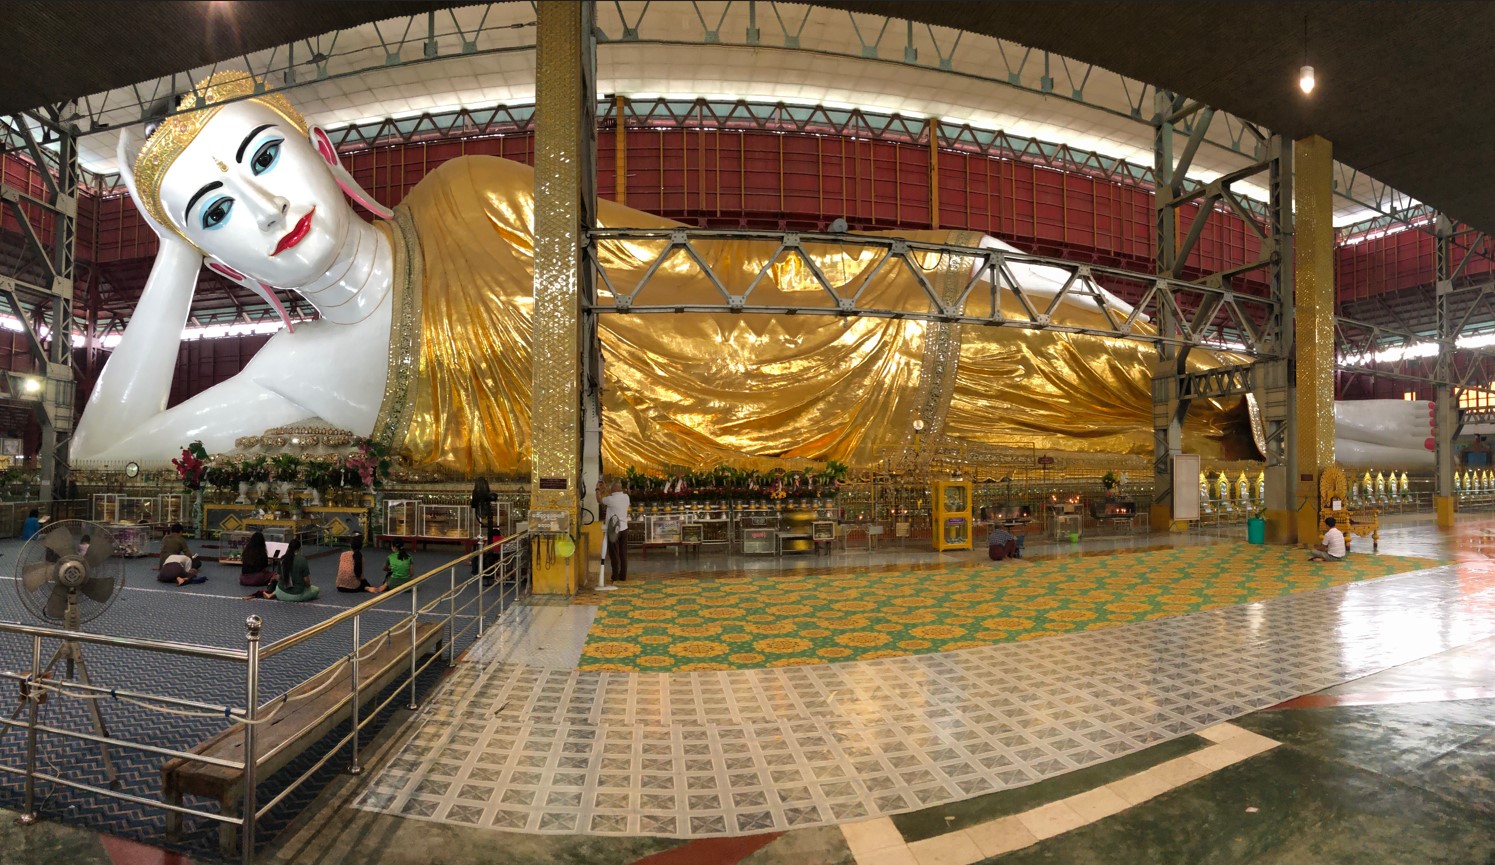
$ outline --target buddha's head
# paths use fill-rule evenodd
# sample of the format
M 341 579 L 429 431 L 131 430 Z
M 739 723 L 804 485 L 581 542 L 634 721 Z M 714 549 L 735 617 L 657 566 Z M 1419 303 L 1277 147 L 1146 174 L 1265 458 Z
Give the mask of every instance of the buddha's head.
M 132 190 L 138 203 L 160 226 L 181 236 L 203 253 L 219 273 L 291 289 L 308 284 L 325 274 L 336 259 L 357 216 L 343 196 L 349 179 L 324 132 L 310 126 L 280 94 L 255 94 L 256 80 L 243 72 L 221 72 L 203 81 L 182 103 L 183 112 L 166 119 L 146 140 L 132 160 L 122 143 L 122 164 L 133 164 Z

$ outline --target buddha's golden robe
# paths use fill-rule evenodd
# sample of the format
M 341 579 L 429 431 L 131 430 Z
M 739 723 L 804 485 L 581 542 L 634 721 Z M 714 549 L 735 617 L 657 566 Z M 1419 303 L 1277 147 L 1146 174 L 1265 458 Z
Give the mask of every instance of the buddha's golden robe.
M 715 314 L 609 314 L 599 317 L 604 360 L 604 462 L 610 469 L 760 463 L 777 458 L 868 464 L 909 441 L 915 417 L 961 442 L 1051 450 L 1151 454 L 1150 377 L 1155 350 L 1143 342 L 1054 332 L 889 319 Z M 422 180 L 397 208 L 392 231 L 396 273 L 388 385 L 375 434 L 422 464 L 464 472 L 526 472 L 530 456 L 533 171 L 519 162 L 473 155 L 448 161 Z M 693 245 L 733 293 L 740 294 L 778 247 L 762 241 L 695 241 Z M 1227 441 L 1251 441 L 1238 407 L 1196 402 L 1186 425 L 1186 448 L 1216 456 Z M 824 303 L 827 296 L 798 260 L 781 260 L 753 292 L 754 305 Z M 700 302 L 705 278 L 687 256 L 678 253 L 655 272 L 638 303 Z M 926 295 L 906 268 L 883 266 L 859 298 L 864 307 L 928 309 Z M 607 241 L 598 253 L 613 285 L 630 292 L 653 261 L 662 244 Z M 832 283 L 858 285 L 881 254 L 850 241 L 807 251 Z M 921 263 L 928 284 L 949 299 L 969 282 L 969 260 L 934 258 Z M 604 226 L 654 228 L 679 224 L 603 200 L 598 213 Z M 903 232 L 912 239 L 974 246 L 979 236 L 969 232 Z M 1102 315 L 1066 305 L 1056 322 L 1103 327 Z M 1194 351 L 1193 368 L 1218 365 L 1219 357 Z

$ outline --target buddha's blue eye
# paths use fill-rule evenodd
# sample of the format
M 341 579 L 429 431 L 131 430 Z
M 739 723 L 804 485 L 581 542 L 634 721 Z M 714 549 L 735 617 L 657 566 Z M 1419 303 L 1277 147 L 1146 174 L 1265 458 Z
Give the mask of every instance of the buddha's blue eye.
M 251 161 L 251 170 L 255 176 L 261 175 L 271 170 L 278 161 L 282 144 L 284 139 L 276 138 L 261 145 L 254 155 Z
M 203 210 L 201 220 L 203 228 L 207 230 L 217 229 L 228 222 L 235 199 L 225 196 L 220 196 L 209 203 Z

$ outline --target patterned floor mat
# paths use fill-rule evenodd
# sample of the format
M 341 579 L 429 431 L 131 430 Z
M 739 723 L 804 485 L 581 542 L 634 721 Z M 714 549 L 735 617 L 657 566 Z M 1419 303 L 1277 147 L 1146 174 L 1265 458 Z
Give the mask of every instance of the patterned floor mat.
M 1432 567 L 1440 563 L 1428 559 L 1356 553 L 1341 563 L 1311 563 L 1302 549 L 1240 544 L 1223 544 L 1102 556 L 928 568 L 810 574 L 665 579 L 626 584 L 603 597 L 582 656 L 580 669 L 626 671 L 701 671 L 783 666 L 913 655 L 1008 642 L 1214 609 Z

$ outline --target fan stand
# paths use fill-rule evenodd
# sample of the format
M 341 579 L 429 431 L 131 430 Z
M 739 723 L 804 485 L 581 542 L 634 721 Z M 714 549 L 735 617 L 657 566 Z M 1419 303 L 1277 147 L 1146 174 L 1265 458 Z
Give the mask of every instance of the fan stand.
M 38 679 L 44 679 L 50 676 L 60 660 L 66 662 L 66 677 L 69 681 L 76 679 L 91 688 L 92 684 L 84 659 L 81 644 L 75 640 L 63 640 Z M 68 592 L 68 601 L 64 617 L 64 628 L 69 631 L 77 631 L 81 628 L 80 613 L 76 597 L 76 588 Z M 118 789 L 120 785 L 107 745 L 99 741 L 100 754 L 111 789 Z M 86 700 L 96 734 L 102 738 L 108 738 L 109 734 L 96 699 Z M 19 717 L 27 704 L 23 700 L 11 715 L 12 721 Z

